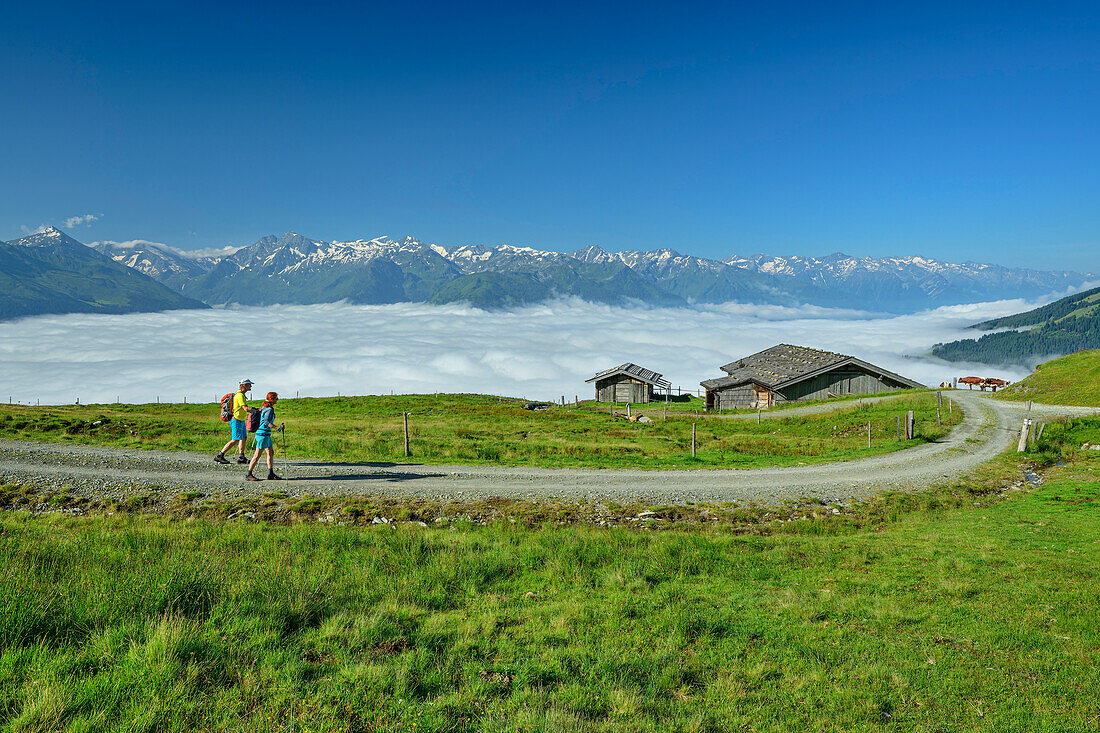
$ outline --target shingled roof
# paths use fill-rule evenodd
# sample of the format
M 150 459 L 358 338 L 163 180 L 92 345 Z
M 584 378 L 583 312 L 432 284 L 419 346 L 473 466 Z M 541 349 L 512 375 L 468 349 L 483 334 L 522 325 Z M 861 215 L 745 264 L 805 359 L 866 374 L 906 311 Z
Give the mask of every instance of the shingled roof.
M 851 356 L 797 345 L 781 344 L 730 363 L 721 367 L 729 376 L 702 382 L 702 386 L 710 389 L 728 387 L 751 382 L 770 389 L 782 388 L 843 365 L 853 364 L 914 387 L 921 387 L 917 383 Z
M 670 383 L 662 378 L 662 375 L 651 370 L 646 369 L 632 363 L 626 363 L 610 369 L 600 372 L 585 382 L 592 382 L 621 374 L 626 375 L 652 385 L 663 388 L 669 387 Z

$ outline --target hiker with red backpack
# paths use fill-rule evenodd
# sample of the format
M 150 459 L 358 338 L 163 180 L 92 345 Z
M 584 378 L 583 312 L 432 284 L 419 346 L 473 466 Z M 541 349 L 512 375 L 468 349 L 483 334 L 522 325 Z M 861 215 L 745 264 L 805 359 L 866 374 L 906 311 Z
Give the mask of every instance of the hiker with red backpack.
M 248 426 L 255 433 L 256 448 L 255 453 L 249 464 L 245 481 L 256 481 L 261 480 L 254 476 L 253 471 L 262 453 L 266 452 L 266 460 L 268 468 L 267 480 L 282 480 L 282 478 L 274 473 L 274 452 L 272 434 L 275 423 L 275 416 L 274 407 L 278 400 L 278 394 L 274 392 L 268 392 L 258 416 L 250 418 L 250 423 L 254 422 L 258 424 Z
M 250 391 L 253 383 L 250 379 L 243 379 L 239 384 L 239 389 L 234 393 L 228 394 L 223 397 L 221 403 L 221 419 L 229 423 L 231 431 L 231 439 L 214 458 L 215 462 L 223 464 L 231 463 L 224 456 L 235 444 L 239 447 L 238 465 L 249 463 L 246 454 L 247 433 L 246 426 L 246 421 L 249 415 L 249 408 L 245 394 Z

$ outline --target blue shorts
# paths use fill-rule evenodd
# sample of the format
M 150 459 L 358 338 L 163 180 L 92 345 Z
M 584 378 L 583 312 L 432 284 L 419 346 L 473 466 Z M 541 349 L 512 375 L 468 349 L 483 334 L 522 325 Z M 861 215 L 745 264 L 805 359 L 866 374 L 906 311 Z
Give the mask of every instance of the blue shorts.
M 231 419 L 229 421 L 231 432 L 231 440 L 243 440 L 247 439 L 246 422 L 241 420 Z
M 267 434 L 255 433 L 256 447 L 258 449 L 273 448 L 273 442 L 271 434 Z

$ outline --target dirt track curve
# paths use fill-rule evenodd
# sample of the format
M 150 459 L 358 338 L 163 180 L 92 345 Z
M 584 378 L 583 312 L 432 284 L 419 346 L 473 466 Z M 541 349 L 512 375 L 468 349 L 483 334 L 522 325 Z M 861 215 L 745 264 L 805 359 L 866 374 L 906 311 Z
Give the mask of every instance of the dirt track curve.
M 206 454 L 133 450 L 22 441 L 0 441 L 0 480 L 10 483 L 58 488 L 67 487 L 78 494 L 99 495 L 132 491 L 136 485 L 166 491 L 196 490 L 213 495 L 240 497 L 279 489 L 289 495 L 384 494 L 439 498 L 560 498 L 667 503 L 698 501 L 776 503 L 809 496 L 832 502 L 867 496 L 888 489 L 911 490 L 961 474 L 998 455 L 1015 440 L 1026 405 L 989 399 L 976 393 L 952 392 L 950 397 L 964 408 L 965 420 L 942 441 L 876 457 L 830 464 L 760 469 L 659 471 L 427 465 L 380 463 L 330 463 L 291 460 L 284 473 L 281 459 L 276 467 L 289 479 L 278 483 L 245 483 L 241 466 L 216 466 Z M 1034 405 L 1030 416 L 1041 419 L 1100 413 L 1098 408 Z M 823 411 L 827 406 L 784 410 L 782 415 Z M 835 409 L 852 408 L 850 402 Z

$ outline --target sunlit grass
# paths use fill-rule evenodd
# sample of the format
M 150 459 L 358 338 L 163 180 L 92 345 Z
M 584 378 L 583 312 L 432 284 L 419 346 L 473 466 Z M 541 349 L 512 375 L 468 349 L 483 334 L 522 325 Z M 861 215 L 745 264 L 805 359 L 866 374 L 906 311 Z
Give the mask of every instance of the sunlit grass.
M 611 468 L 739 468 L 846 460 L 880 454 L 942 437 L 962 419 L 960 410 L 948 411 L 946 400 L 937 422 L 935 394 L 921 392 L 874 404 L 844 403 L 838 411 L 820 415 L 785 416 L 781 410 L 765 415 L 759 422 L 679 413 L 654 405 L 633 410 L 653 420 L 647 424 L 609 415 L 605 407 L 590 402 L 534 412 L 523 409 L 523 402 L 478 395 L 413 395 L 284 400 L 278 406 L 278 420 L 286 422 L 286 435 L 277 436 L 277 448 L 293 456 L 342 461 L 405 462 L 402 413 L 409 413 L 411 462 Z M 215 453 L 229 437 L 215 405 L 107 405 L 42 407 L 0 405 L 0 437 Z M 916 412 L 917 437 L 909 442 L 897 440 L 897 421 L 910 409 Z M 692 424 L 696 425 L 696 457 L 691 456 Z M 872 425 L 871 448 L 867 446 L 866 423 Z
M 862 528 L 831 518 L 774 525 L 770 535 L 723 530 L 649 531 L 523 524 L 352 527 L 286 526 L 122 516 L 75 519 L 0 512 L 0 722 L 7 730 L 490 731 L 963 730 L 1080 731 L 1095 726 L 1099 683 L 1100 609 L 1094 599 L 1100 556 L 1100 488 L 1092 461 L 1065 469 L 1048 485 L 998 501 L 979 485 L 931 495 L 880 499 L 866 508 Z
M 1079 352 L 1040 364 L 1032 375 L 994 394 L 999 399 L 1020 401 L 1027 400 L 1050 404 L 1078 405 L 1100 407 L 1100 349 Z

